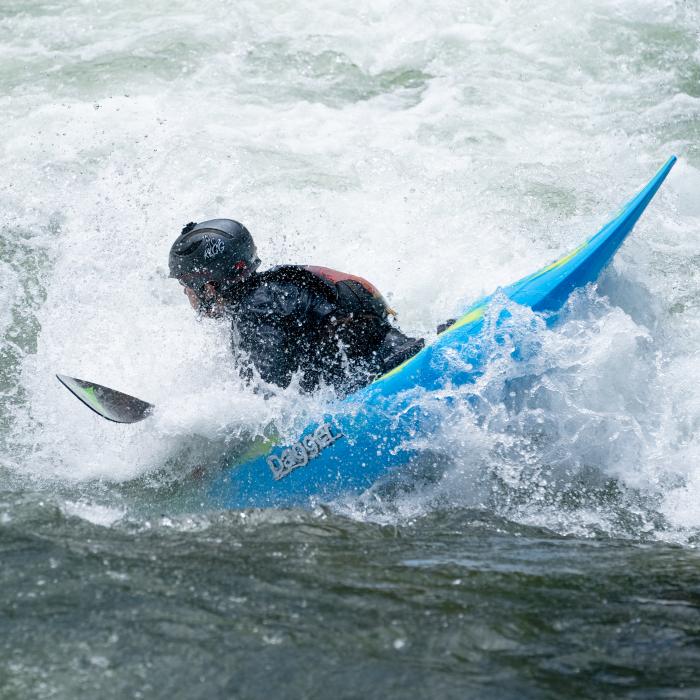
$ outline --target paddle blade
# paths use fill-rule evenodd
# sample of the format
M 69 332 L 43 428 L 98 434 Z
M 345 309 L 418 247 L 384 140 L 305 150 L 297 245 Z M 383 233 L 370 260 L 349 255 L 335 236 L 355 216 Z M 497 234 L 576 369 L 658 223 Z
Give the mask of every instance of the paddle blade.
M 56 374 L 58 380 L 83 403 L 99 415 L 108 420 L 119 423 L 134 423 L 140 421 L 149 416 L 154 406 L 137 398 L 98 384 L 62 375 Z

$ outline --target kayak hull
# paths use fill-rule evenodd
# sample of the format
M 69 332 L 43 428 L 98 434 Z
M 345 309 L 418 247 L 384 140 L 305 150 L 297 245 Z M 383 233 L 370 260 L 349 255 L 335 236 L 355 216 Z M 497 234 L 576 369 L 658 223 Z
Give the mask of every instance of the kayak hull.
M 563 258 L 475 303 L 457 321 L 414 357 L 361 390 L 329 407 L 327 413 L 303 430 L 296 442 L 284 445 L 270 441 L 258 447 L 254 456 L 239 460 L 222 471 L 207 488 L 211 506 L 223 508 L 283 507 L 306 506 L 318 501 L 327 501 L 349 493 L 361 493 L 392 471 L 410 464 L 417 454 L 411 446 L 416 436 L 427 437 L 439 426 L 440 416 L 453 400 L 439 391 L 448 386 L 453 388 L 473 383 L 483 372 L 492 351 L 483 329 L 486 323 L 502 326 L 507 334 L 505 320 L 511 315 L 503 308 L 489 311 L 495 295 L 540 312 L 548 312 L 552 320 L 573 291 L 595 281 L 629 234 L 677 160 L 673 156 L 640 192 L 600 231 Z M 430 394 L 443 410 L 426 410 L 423 398 Z

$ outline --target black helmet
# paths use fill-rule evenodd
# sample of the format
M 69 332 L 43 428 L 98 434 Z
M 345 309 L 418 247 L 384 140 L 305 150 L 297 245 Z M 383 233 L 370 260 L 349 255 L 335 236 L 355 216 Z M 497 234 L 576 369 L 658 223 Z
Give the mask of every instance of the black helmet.
M 231 280 L 241 274 L 254 271 L 260 264 L 252 237 L 248 230 L 239 222 L 229 219 L 215 219 L 197 223 L 191 222 L 185 226 L 171 248 L 169 256 L 169 264 L 170 276 L 178 279 L 184 284 L 198 291 L 206 282 L 220 283 L 226 280 Z

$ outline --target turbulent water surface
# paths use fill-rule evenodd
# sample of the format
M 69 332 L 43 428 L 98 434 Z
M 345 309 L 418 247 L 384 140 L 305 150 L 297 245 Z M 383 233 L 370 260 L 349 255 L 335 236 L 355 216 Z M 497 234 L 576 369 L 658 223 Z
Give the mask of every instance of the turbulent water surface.
M 0 211 L 0 698 L 222 697 L 700 698 L 700 8 L 695 0 L 635 0 L 318 3 L 157 0 L 152 2 L 0 0 Z M 269 399 L 242 385 L 231 363 L 224 326 L 195 319 L 178 284 L 167 278 L 167 249 L 184 222 L 221 216 L 239 218 L 254 232 L 263 264 L 316 263 L 365 275 L 384 291 L 406 331 L 433 338 L 435 326 L 480 296 L 553 260 L 594 232 L 674 152 L 680 161 L 600 284 L 574 295 L 556 327 L 529 322 L 527 360 L 498 357 L 436 433 L 417 443 L 437 470 L 305 511 L 210 512 L 191 494 L 192 473 L 214 469 L 232 449 L 273 428 L 285 435 L 323 408 L 328 394 L 301 397 L 291 389 Z M 141 396 L 158 405 L 154 416 L 136 426 L 109 425 L 83 407 L 54 380 L 55 371 L 83 377 Z

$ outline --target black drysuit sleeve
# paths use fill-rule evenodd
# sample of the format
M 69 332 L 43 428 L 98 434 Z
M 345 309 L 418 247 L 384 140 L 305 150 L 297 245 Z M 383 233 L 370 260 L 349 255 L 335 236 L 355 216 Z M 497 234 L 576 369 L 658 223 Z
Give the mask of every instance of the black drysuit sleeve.
M 308 347 L 321 318 L 332 311 L 332 306 L 324 299 L 305 287 L 288 282 L 271 282 L 261 286 L 241 303 L 233 323 L 233 343 L 244 353 L 243 364 L 244 375 L 250 377 L 254 366 L 264 381 L 283 387 L 288 386 L 294 372 L 304 367 L 304 361 L 313 349 Z

